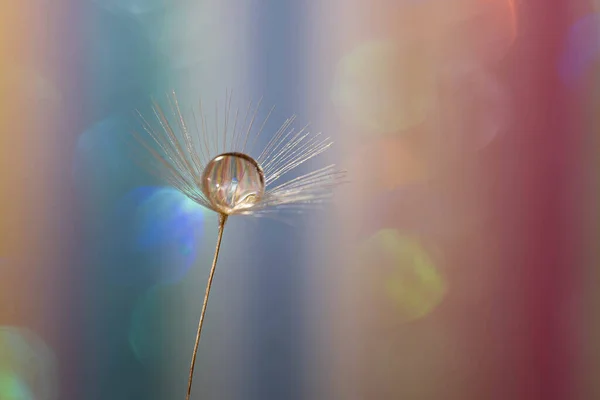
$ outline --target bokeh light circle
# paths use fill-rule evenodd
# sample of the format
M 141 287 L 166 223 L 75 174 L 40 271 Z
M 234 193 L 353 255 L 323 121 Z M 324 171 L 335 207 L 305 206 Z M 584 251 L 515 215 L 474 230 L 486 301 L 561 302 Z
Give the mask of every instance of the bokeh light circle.
M 361 44 L 342 58 L 337 65 L 331 96 L 342 119 L 364 134 L 383 134 L 401 131 L 423 122 L 433 106 L 435 91 L 435 66 L 432 58 L 424 46 L 420 46 L 418 42 L 371 41 Z
M 58 380 L 57 363 L 54 354 L 44 341 L 35 334 L 27 329 L 8 326 L 0 326 L 0 399 L 5 400 L 54 400 L 58 398 Z
M 179 281 L 187 272 L 196 258 L 198 244 L 203 232 L 204 224 L 204 209 L 177 190 L 164 187 L 141 187 L 133 190 L 123 197 L 104 227 L 101 246 L 104 270 L 115 283 L 144 285 L 160 283 L 171 283 Z
M 99 205 L 104 201 L 109 201 L 120 196 L 133 186 L 143 171 L 135 162 L 129 151 L 129 143 L 126 139 L 131 138 L 131 127 L 126 117 L 112 116 L 94 124 L 78 137 L 73 160 L 73 178 L 80 193 L 87 199 L 95 205 Z
M 439 160 L 458 156 L 483 149 L 491 143 L 498 135 L 506 130 L 512 121 L 513 114 L 508 90 L 498 79 L 477 62 L 462 61 L 449 64 L 440 68 L 438 76 L 438 100 L 436 110 L 428 124 L 435 138 L 432 142 L 437 148 L 433 149 L 432 156 Z
M 565 47 L 561 56 L 558 67 L 559 73 L 564 83 L 570 86 L 575 85 L 581 80 L 586 77 L 587 73 L 597 64 L 600 57 L 600 14 L 594 13 L 583 17 L 579 19 L 571 26 L 565 42 Z
M 381 229 L 361 244 L 358 254 L 358 260 L 360 267 L 369 270 L 363 273 L 367 275 L 370 298 L 380 299 L 375 306 L 382 311 L 389 310 L 389 314 L 384 314 L 384 318 L 406 322 L 416 320 L 424 317 L 431 313 L 444 299 L 447 289 L 446 281 L 435 263 L 433 258 L 423 245 L 417 238 L 402 234 L 394 229 Z M 387 306 L 377 307 L 383 302 Z

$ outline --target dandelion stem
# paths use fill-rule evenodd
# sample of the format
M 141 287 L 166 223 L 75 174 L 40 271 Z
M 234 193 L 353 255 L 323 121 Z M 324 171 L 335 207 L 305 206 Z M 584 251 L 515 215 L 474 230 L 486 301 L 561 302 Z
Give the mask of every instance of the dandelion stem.
M 188 386 L 187 391 L 186 400 L 189 400 L 191 392 L 194 371 L 196 358 L 202 329 L 209 296 L 215 271 L 220 250 L 224 227 L 228 216 L 220 213 L 219 218 L 218 235 L 214 257 L 207 284 L 200 317 L 197 332 L 196 339 L 193 351 L 189 374 Z

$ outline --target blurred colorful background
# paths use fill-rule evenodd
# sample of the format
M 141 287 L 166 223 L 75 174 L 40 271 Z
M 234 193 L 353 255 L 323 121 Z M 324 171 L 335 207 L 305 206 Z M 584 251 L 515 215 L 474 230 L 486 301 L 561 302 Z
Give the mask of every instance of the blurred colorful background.
M 295 0 L 20 0 L 0 3 L 0 400 L 120 400 L 183 399 L 196 326 L 217 233 L 217 218 L 150 174 L 132 155 L 131 131 L 136 129 L 134 110 L 148 110 L 150 100 L 174 89 L 185 108 L 223 100 L 228 89 L 240 103 L 263 98 L 262 117 L 276 104 L 262 139 L 265 144 L 290 114 L 335 138 L 335 148 L 322 158 L 348 170 L 350 183 L 337 190 L 332 204 L 291 226 L 276 220 L 233 218 L 227 227 L 198 357 L 192 399 L 323 400 L 352 399 L 469 400 L 600 399 L 600 245 L 599 168 L 600 2 L 588 0 Z

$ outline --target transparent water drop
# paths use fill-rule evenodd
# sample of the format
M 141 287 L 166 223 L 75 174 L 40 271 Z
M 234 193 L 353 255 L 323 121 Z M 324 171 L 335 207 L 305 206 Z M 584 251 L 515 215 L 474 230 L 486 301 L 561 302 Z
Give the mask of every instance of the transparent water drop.
M 265 188 L 264 174 L 258 163 L 248 155 L 241 153 L 225 153 L 216 157 L 208 163 L 203 173 L 201 186 L 204 193 L 216 211 L 228 215 L 242 212 L 250 208 L 260 201 L 264 194 Z

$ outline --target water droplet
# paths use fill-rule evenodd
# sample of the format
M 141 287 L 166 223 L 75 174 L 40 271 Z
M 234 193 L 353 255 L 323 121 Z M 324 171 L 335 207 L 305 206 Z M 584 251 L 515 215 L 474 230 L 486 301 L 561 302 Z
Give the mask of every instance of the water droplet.
M 265 188 L 264 175 L 257 161 L 242 153 L 226 153 L 218 156 L 208 163 L 202 177 L 202 190 L 216 211 L 228 215 L 234 214 L 248 209 L 255 205 L 263 197 Z

